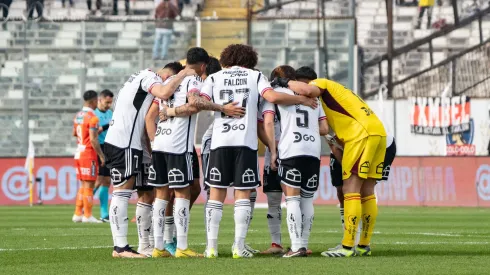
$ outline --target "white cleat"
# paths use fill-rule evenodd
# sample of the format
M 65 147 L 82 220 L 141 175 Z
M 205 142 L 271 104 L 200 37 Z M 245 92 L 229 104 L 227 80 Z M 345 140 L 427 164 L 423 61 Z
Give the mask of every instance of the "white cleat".
M 338 250 L 343 248 L 342 244 L 338 244 L 337 246 L 330 248 L 327 249 L 327 251 L 333 251 Z
M 137 252 L 140 254 L 145 255 L 148 257 L 152 257 L 153 247 L 154 246 L 149 245 L 147 246 L 142 248 L 138 248 Z
M 72 221 L 76 223 L 82 222 L 82 216 L 77 216 L 79 215 L 74 214 L 72 218 Z
M 83 215 L 82 222 L 83 223 L 101 223 L 103 222 L 99 220 L 92 216 L 88 217 L 88 218 L 84 216 Z
M 254 254 L 246 249 L 241 250 L 236 246 L 234 244 L 232 251 L 233 252 L 232 257 L 235 259 L 246 258 L 250 258 L 254 257 Z
M 203 254 L 205 258 L 211 258 L 213 259 L 218 257 L 218 251 L 213 248 L 207 248 L 204 253 L 205 254 Z
M 261 253 L 260 252 L 260 251 L 255 249 L 251 247 L 247 244 L 246 245 L 245 243 L 244 248 L 253 254 Z

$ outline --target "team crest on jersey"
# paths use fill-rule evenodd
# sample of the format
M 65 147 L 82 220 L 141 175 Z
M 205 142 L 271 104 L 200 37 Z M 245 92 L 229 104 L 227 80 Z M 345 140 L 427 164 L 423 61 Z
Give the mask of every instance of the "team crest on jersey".
M 248 169 L 243 173 L 242 178 L 242 182 L 245 183 L 251 183 L 256 182 L 255 178 L 255 174 L 252 169 Z
M 210 177 L 209 177 L 211 181 L 220 182 L 221 180 L 221 174 L 219 170 L 217 168 L 213 167 L 210 171 Z
M 287 171 L 286 174 L 286 179 L 292 182 L 296 182 L 297 183 L 301 182 L 301 172 L 298 170 L 293 168 L 293 169 Z
M 359 173 L 361 173 L 365 174 L 369 172 L 370 166 L 370 162 L 368 161 L 366 161 L 360 165 L 359 169 Z
M 308 180 L 307 185 L 308 188 L 316 188 L 318 184 L 318 177 L 316 174 L 314 175 Z
M 120 183 L 121 181 L 121 176 L 122 176 L 120 172 L 115 168 L 112 168 L 111 171 L 111 178 L 114 183 Z
M 173 183 L 184 182 L 184 175 L 181 170 L 174 168 L 168 172 L 168 179 L 169 183 Z

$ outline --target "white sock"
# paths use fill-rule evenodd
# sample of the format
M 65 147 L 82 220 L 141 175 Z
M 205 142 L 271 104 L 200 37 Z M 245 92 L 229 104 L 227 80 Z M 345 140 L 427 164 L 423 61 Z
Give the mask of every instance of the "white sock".
M 340 217 L 341 219 L 342 229 L 343 231 L 345 227 L 344 220 L 344 208 L 342 208 L 344 207 L 340 208 Z
M 207 237 L 207 248 L 213 248 L 217 251 L 217 242 L 219 230 L 220 222 L 222 218 L 223 208 L 223 203 L 218 201 L 209 200 L 206 205 L 206 217 L 207 223 L 206 221 L 207 229 L 206 227 Z
M 235 201 L 234 219 L 235 221 L 235 244 L 239 250 L 243 250 L 250 220 L 251 212 L 250 199 L 240 199 Z
M 360 237 L 362 230 L 362 218 L 360 222 L 361 223 L 359 223 L 355 238 L 355 243 L 354 243 L 356 247 L 359 243 Z
M 164 216 L 165 210 L 168 204 L 168 201 L 156 198 L 154 202 L 153 209 L 153 215 L 154 237 L 154 247 L 160 250 L 164 250 L 164 243 L 163 239 L 164 231 Z
M 153 228 L 154 229 L 153 223 L 152 219 L 153 221 L 153 209 L 152 207 L 150 214 L 150 220 L 151 224 L 149 238 L 149 243 L 151 247 L 154 247 L 154 235 L 153 230 L 154 232 Z
M 183 250 L 188 249 L 188 232 L 190 216 L 189 208 L 190 206 L 190 200 L 182 198 L 175 198 L 174 205 L 174 214 L 175 226 L 177 233 L 177 248 Z
M 301 200 L 300 196 L 286 196 L 287 214 L 287 219 L 288 229 L 291 241 L 291 249 L 296 252 L 301 248 L 301 235 L 302 217 L 300 205 L 300 200 Z
M 151 222 L 152 218 L 151 213 L 152 205 L 140 202 L 138 202 L 136 208 L 136 222 L 138 234 L 139 241 L 138 252 L 150 245 L 149 238 L 150 233 L 151 229 Z
M 300 205 L 302 216 L 302 231 L 301 238 L 302 242 L 301 246 L 305 248 L 308 248 L 308 244 L 309 238 L 312 228 L 314 217 L 313 197 L 313 193 L 310 194 L 306 193 L 307 194 L 302 194 Z
M 250 204 L 251 208 L 250 215 L 250 224 L 253 218 L 254 209 L 257 197 L 257 192 L 255 191 L 251 193 L 250 198 Z
M 165 224 L 164 233 L 164 243 L 173 243 L 173 233 L 175 226 L 174 220 L 174 216 L 165 216 L 164 219 Z
M 277 244 L 281 245 L 281 222 L 282 210 L 281 206 L 282 192 L 269 192 L 266 193 L 268 201 L 268 207 L 267 218 L 268 226 L 271 238 L 271 242 Z
M 114 246 L 123 248 L 128 245 L 127 237 L 128 227 L 128 206 L 129 200 L 132 194 L 132 190 L 115 190 L 112 195 L 112 197 L 109 214 L 112 236 L 113 234 Z

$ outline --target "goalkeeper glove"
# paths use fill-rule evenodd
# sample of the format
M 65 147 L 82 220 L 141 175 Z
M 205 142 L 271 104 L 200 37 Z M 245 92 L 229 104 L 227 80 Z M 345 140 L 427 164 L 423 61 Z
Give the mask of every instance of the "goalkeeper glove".
M 288 88 L 288 84 L 289 80 L 288 78 L 284 78 L 276 77 L 276 79 L 275 77 L 271 83 L 272 88 L 273 87 L 277 87 L 277 86 L 281 87 Z

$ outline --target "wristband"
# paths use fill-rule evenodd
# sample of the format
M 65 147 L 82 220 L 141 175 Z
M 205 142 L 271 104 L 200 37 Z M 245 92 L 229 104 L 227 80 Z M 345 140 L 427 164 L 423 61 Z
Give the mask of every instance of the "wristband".
M 167 112 L 167 117 L 174 117 L 175 115 L 175 108 L 168 108 L 166 114 Z

